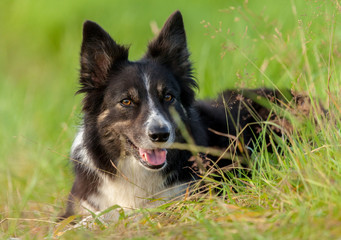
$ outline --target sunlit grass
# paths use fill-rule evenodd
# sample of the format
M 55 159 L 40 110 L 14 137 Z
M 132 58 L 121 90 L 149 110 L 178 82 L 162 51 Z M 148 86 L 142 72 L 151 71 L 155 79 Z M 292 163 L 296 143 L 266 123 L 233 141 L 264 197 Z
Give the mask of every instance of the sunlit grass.
M 162 1 L 90 1 L 60 1 L 52 4 L 46 1 L 4 1 L 0 3 L 0 137 L 0 183 L 3 187 L 0 196 L 0 238 L 19 237 L 23 239 L 60 237 L 65 239 L 104 238 L 221 239 L 333 239 L 341 236 L 341 175 L 340 88 L 341 30 L 339 25 L 341 8 L 339 1 L 217 1 L 210 3 L 203 1 L 173 1 L 166 4 Z M 78 61 L 82 22 L 86 19 L 97 21 L 120 43 L 131 43 L 131 58 L 136 59 L 143 54 L 147 42 L 153 35 L 149 25 L 152 20 L 160 27 L 171 12 L 178 9 L 183 12 L 189 45 L 200 87 L 198 94 L 201 98 L 212 96 L 228 87 L 284 87 L 306 92 L 312 100 L 319 99 L 329 111 L 328 118 L 319 113 L 306 117 L 296 114 L 290 118 L 294 125 L 294 130 L 285 141 L 273 139 L 280 148 L 270 153 L 260 143 L 258 151 L 253 151 L 250 157 L 251 162 L 249 175 L 239 172 L 217 183 L 210 175 L 203 179 L 208 191 L 183 197 L 156 209 L 141 209 L 106 227 L 97 226 L 93 230 L 77 228 L 64 233 L 65 228 L 56 225 L 56 217 L 62 211 L 73 180 L 68 154 L 79 120 L 81 96 L 73 96 L 77 89 Z M 222 196 L 217 197 L 214 189 L 219 190 Z M 311 112 L 318 112 L 316 105 Z

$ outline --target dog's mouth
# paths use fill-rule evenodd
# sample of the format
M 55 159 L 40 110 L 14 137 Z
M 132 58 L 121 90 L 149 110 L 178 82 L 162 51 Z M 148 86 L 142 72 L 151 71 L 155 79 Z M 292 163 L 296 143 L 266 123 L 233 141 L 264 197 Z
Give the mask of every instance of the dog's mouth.
M 166 159 L 167 151 L 166 149 L 145 149 L 139 148 L 140 162 L 145 166 L 152 169 L 159 169 L 163 167 L 166 163 Z
M 138 147 L 129 140 L 127 138 L 128 143 L 133 147 L 135 154 L 134 153 L 135 156 L 143 166 L 149 169 L 158 170 L 162 169 L 167 163 L 166 159 L 167 151 L 168 150 L 160 148 L 150 149 L 146 149 L 140 148 Z

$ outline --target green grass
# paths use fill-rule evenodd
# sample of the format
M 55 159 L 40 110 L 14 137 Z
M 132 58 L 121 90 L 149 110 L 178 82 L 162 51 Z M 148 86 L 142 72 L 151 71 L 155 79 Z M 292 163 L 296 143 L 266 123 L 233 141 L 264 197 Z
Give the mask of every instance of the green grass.
M 153 36 L 150 25 L 153 20 L 160 27 L 171 12 L 177 9 L 183 12 L 188 41 L 200 88 L 198 96 L 203 98 L 212 96 L 226 88 L 241 87 L 278 86 L 306 92 L 310 97 L 320 99 L 331 115 L 326 119 L 320 115 L 294 119 L 294 133 L 289 136 L 290 147 L 281 142 L 283 153 L 269 153 L 264 150 L 252 154 L 252 177 L 238 176 L 224 182 L 221 187 L 225 194 L 224 198 L 215 197 L 213 193 L 202 196 L 196 195 L 156 209 L 140 209 L 136 214 L 139 218 L 133 221 L 134 216 L 126 217 L 104 229 L 76 229 L 61 235 L 62 239 L 104 238 L 117 239 L 125 238 L 146 239 L 154 238 L 175 239 L 336 239 L 341 237 L 341 134 L 340 130 L 341 100 L 339 96 L 341 79 L 341 34 L 340 21 L 341 7 L 339 1 L 183 1 L 98 1 L 64 0 L 53 2 L 38 0 L 1 0 L 0 8 L 0 183 L 3 188 L 0 193 L 0 238 L 18 237 L 22 239 L 36 239 L 51 238 L 56 231 L 55 217 L 62 211 L 73 180 L 68 154 L 80 117 L 81 96 L 73 96 L 77 89 L 78 65 L 82 22 L 86 19 L 97 21 L 120 43 L 131 44 L 131 59 L 137 59 L 144 53 L 146 44 Z M 217 184 L 207 178 L 206 182 L 212 189 Z

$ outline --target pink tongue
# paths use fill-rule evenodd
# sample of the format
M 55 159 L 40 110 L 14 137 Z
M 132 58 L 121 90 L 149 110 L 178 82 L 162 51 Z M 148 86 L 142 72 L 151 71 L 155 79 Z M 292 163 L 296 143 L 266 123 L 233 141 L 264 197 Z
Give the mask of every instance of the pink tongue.
M 167 152 L 165 149 L 157 149 L 151 150 L 143 149 L 139 148 L 139 153 L 142 159 L 150 164 L 155 166 L 164 164 L 166 160 L 166 156 Z

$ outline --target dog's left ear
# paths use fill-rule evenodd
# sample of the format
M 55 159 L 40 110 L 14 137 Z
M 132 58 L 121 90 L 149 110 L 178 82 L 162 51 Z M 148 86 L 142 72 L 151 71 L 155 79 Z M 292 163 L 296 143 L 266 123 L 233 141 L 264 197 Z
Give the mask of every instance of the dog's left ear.
M 180 85 L 182 85 L 182 89 L 185 90 L 183 96 L 184 100 L 191 104 L 192 98 L 194 98 L 194 93 L 192 89 L 194 87 L 198 87 L 192 75 L 192 66 L 189 57 L 190 55 L 187 46 L 186 36 L 184 26 L 183 19 L 180 11 L 176 11 L 170 16 L 164 25 L 159 34 L 153 41 L 149 43 L 147 52 L 145 58 L 151 59 L 165 66 L 170 69 L 175 76 L 180 80 Z
M 86 21 L 83 26 L 83 40 L 81 50 L 81 59 L 80 82 L 82 86 L 79 93 L 84 92 L 89 92 L 95 89 L 100 88 L 106 85 L 109 71 L 116 65 L 117 65 L 121 62 L 127 61 L 128 57 L 128 49 L 116 43 L 105 30 L 102 29 L 97 23 L 90 21 Z

